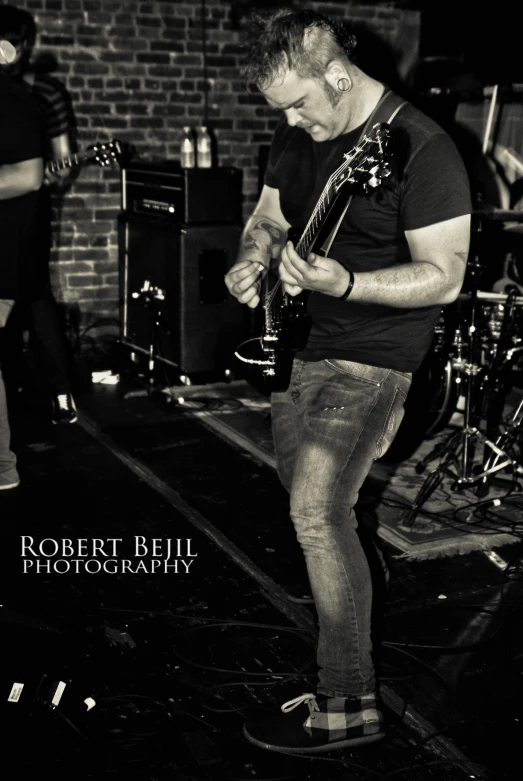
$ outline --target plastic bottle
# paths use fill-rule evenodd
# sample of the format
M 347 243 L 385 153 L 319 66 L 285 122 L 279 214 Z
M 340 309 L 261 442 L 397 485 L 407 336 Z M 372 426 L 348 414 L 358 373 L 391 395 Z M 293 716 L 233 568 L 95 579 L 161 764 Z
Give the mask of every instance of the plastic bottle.
M 180 152 L 180 161 L 183 168 L 195 168 L 195 144 L 191 127 L 185 126 L 183 129 Z
M 200 168 L 209 168 L 212 166 L 211 145 L 211 139 L 206 127 L 202 126 L 198 128 L 197 141 L 197 166 Z

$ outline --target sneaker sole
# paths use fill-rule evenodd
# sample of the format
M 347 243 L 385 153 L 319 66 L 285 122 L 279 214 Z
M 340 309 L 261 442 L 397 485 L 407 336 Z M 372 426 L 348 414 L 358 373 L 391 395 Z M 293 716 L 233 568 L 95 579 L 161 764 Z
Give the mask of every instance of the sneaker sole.
M 16 488 L 20 485 L 20 481 L 10 484 L 6 485 L 0 485 L 0 491 L 3 490 L 8 490 Z
M 299 748 L 293 747 L 276 746 L 259 741 L 250 735 L 244 725 L 243 733 L 249 742 L 263 749 L 286 754 L 311 754 L 324 753 L 344 748 L 349 748 L 354 746 L 377 742 L 385 737 L 385 732 L 381 731 L 375 734 L 346 739 L 345 740 L 323 745 Z
M 77 422 L 78 418 L 76 416 L 74 419 L 65 421 L 56 421 L 54 420 L 52 421 L 53 425 L 64 425 L 73 424 Z

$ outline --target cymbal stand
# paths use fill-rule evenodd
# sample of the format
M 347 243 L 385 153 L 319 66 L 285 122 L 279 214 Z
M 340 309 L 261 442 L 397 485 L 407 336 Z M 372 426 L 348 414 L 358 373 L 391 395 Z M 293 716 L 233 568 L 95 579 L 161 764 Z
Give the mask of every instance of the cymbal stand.
M 479 429 L 480 419 L 478 412 L 477 392 L 480 376 L 484 370 L 480 363 L 476 363 L 478 333 L 477 322 L 477 290 L 471 291 L 468 329 L 467 358 L 463 360 L 461 338 L 459 328 L 456 337 L 457 354 L 453 360 L 453 365 L 460 374 L 458 380 L 464 384 L 464 406 L 462 427 L 436 446 L 429 454 L 416 465 L 415 469 L 418 474 L 422 473 L 430 462 L 438 458 L 440 462 L 437 468 L 431 471 L 427 476 L 406 516 L 402 521 L 402 525 L 407 528 L 413 528 L 418 512 L 442 481 L 445 474 L 453 478 L 451 490 L 458 491 L 490 476 L 494 473 L 511 465 L 517 470 L 518 463 L 497 444 L 486 437 Z M 478 469 L 474 464 L 475 448 L 478 442 L 483 444 L 484 450 L 488 448 L 496 455 L 495 462 L 491 467 L 487 458 Z

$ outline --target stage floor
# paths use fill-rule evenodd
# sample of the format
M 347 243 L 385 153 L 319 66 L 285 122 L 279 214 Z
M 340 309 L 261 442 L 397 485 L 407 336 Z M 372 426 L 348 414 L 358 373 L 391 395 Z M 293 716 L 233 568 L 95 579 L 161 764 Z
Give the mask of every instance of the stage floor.
M 46 767 L 63 779 L 140 778 L 153 780 L 348 779 L 358 781 L 396 777 L 415 781 L 475 778 L 509 781 L 520 764 L 522 679 L 520 617 L 523 591 L 522 544 L 517 537 L 496 546 L 490 559 L 488 534 L 483 548 L 429 558 L 411 556 L 382 534 L 378 538 L 392 575 L 386 593 L 377 589 L 378 614 L 385 613 L 375 626 L 376 657 L 390 729 L 385 740 L 368 749 L 334 753 L 319 759 L 294 758 L 257 750 L 243 739 L 241 727 L 251 708 L 277 705 L 310 688 L 316 623 L 304 564 L 287 515 L 287 501 L 271 461 L 267 400 L 241 385 L 180 388 L 152 397 L 124 383 L 95 386 L 78 395 L 79 424 L 53 428 L 42 395 L 25 396 L 13 411 L 14 445 L 19 455 L 22 487 L 0 495 L 2 525 L 2 621 L 7 652 L 3 687 L 27 673 L 27 701 L 9 728 L 18 777 L 27 780 Z M 31 686 L 44 677 L 68 682 L 62 705 L 53 710 Z M 177 566 L 164 571 L 162 561 L 168 556 L 168 539 Z M 244 423 L 227 434 L 233 416 L 244 416 Z M 380 510 L 384 515 L 398 511 L 389 501 Z M 83 698 L 92 697 L 97 704 L 87 713 Z

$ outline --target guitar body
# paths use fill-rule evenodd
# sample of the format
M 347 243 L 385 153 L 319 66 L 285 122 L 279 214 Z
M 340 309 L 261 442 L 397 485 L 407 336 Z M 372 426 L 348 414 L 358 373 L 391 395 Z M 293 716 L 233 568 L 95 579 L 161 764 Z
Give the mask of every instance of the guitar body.
M 305 229 L 299 239 L 295 241 L 295 232 L 290 232 L 289 237 L 299 255 L 305 260 L 311 252 L 326 257 L 330 246 L 330 237 L 345 212 L 351 196 L 359 189 L 364 195 L 381 184 L 381 180 L 390 174 L 387 149 L 390 138 L 389 126 L 382 123 L 375 125 L 370 134 L 364 137 L 352 151 L 344 155 L 344 162 L 330 177 Z M 263 303 L 265 328 L 260 340 L 265 359 L 262 363 L 265 385 L 269 391 L 284 391 L 288 388 L 294 355 L 306 346 L 311 324 L 311 318 L 307 311 L 308 290 L 293 297 L 284 292 L 279 278 L 271 285 L 275 275 L 269 272 L 264 279 Z
M 293 297 L 285 293 L 282 285 L 277 283 L 278 287 L 273 307 L 273 315 L 278 318 L 278 333 L 279 349 L 284 350 L 289 350 L 294 353 L 299 351 L 305 347 L 311 326 L 311 318 L 307 311 L 307 304 L 309 291 L 305 291 Z M 288 238 L 296 247 L 303 232 L 295 228 L 290 228 Z
M 287 390 L 289 384 L 294 355 L 305 347 L 311 326 L 311 318 L 307 311 L 307 304 L 308 292 L 304 291 L 297 296 L 291 297 L 284 293 L 282 285 L 277 285 L 272 301 L 273 316 L 265 308 L 265 330 L 260 340 L 267 364 L 264 368 L 263 373 L 266 389 L 271 392 Z M 267 324 L 270 317 L 270 325 Z

